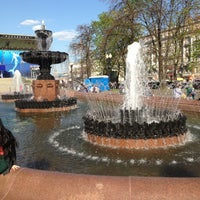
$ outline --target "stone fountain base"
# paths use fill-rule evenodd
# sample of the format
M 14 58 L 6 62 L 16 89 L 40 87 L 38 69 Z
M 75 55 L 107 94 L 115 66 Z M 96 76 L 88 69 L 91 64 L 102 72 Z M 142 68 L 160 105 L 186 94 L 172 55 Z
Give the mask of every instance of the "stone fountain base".
M 32 93 L 23 93 L 13 92 L 15 93 L 6 94 L 2 94 L 1 96 L 1 100 L 4 102 L 13 102 L 17 100 L 30 98 L 32 95 Z
M 59 112 L 72 110 L 77 108 L 77 100 L 78 99 L 70 97 L 72 98 L 66 98 L 66 99 L 50 101 L 46 100 L 41 101 L 29 100 L 19 100 L 15 101 L 15 109 L 17 112 L 24 113 L 36 113 L 55 112 Z
M 163 148 L 173 146 L 181 145 L 185 143 L 186 140 L 187 142 L 187 134 L 185 133 L 180 135 L 171 137 L 167 137 L 152 139 L 123 139 L 111 138 L 93 135 L 94 134 L 87 134 L 87 140 L 93 144 L 102 146 L 114 148 L 131 149 L 148 149 Z
M 152 121 L 151 123 L 147 123 L 142 117 L 143 115 L 142 110 L 120 110 L 121 116 L 121 120 L 113 122 L 110 120 L 105 121 L 99 120 L 92 115 L 88 115 L 83 117 L 85 126 L 84 131 L 86 134 L 88 140 L 92 143 L 113 148 L 139 149 L 146 149 L 159 148 L 178 145 L 184 144 L 187 138 L 187 133 L 186 118 L 183 114 L 179 113 L 172 119 L 163 118 L 163 120 L 157 121 Z M 172 112 L 166 110 L 163 113 L 163 116 L 165 112 L 166 118 Z

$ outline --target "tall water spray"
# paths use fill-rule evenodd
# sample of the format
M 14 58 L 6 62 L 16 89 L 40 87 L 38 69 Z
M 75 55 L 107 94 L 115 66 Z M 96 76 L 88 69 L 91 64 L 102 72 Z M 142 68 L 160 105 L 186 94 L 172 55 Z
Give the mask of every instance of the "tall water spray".
M 143 107 L 143 102 L 142 97 L 146 88 L 145 85 L 145 77 L 146 79 L 145 72 L 145 67 L 142 56 L 142 48 L 140 44 L 141 43 L 135 42 L 134 43 L 128 46 L 128 51 L 126 61 L 126 74 L 125 87 L 125 91 L 124 108 L 133 110 L 140 109 Z
M 43 51 L 48 51 L 50 47 L 53 40 L 52 35 L 52 31 L 48 30 L 45 29 L 45 24 L 43 20 L 42 22 L 41 28 L 40 30 L 36 30 L 35 32 L 37 40 L 37 42 L 38 50 Z
M 126 59 L 126 72 L 125 89 L 124 102 L 122 108 L 127 114 L 128 112 L 130 116 L 130 111 L 134 112 L 135 117 L 134 118 L 137 122 L 141 123 L 145 122 L 150 123 L 154 121 L 161 121 L 159 120 L 167 121 L 171 119 L 177 118 L 177 115 L 179 115 L 179 111 L 177 108 L 177 100 L 172 98 L 168 96 L 162 95 L 160 93 L 159 97 L 161 101 L 151 99 L 151 105 L 145 103 L 144 99 L 147 98 L 147 94 L 151 94 L 151 90 L 148 84 L 148 79 L 145 67 L 143 56 L 143 49 L 142 45 L 138 42 L 134 42 L 127 47 L 128 51 Z M 165 111 L 170 109 L 170 115 Z M 170 102 L 167 105 L 166 102 Z M 167 109 L 163 109 L 164 106 Z M 173 109 L 171 108 L 173 104 Z
M 19 93 L 23 91 L 24 87 L 24 84 L 23 83 L 21 74 L 19 70 L 15 70 L 13 78 L 15 90 L 15 92 Z

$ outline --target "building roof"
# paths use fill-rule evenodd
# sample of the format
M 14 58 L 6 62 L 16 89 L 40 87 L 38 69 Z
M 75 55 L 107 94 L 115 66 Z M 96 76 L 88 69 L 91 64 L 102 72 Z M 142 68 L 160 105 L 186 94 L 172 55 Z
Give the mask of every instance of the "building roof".
M 35 36 L 22 35 L 12 34 L 0 34 L 0 49 L 3 50 L 35 50 L 37 49 L 37 45 L 36 38 Z

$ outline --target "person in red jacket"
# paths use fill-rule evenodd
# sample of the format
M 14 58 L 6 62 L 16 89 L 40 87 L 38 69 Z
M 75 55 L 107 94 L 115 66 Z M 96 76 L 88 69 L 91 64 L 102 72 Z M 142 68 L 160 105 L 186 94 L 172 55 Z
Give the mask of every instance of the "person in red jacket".
M 0 174 L 2 174 L 4 175 L 8 173 L 12 170 L 15 170 L 19 168 L 19 166 L 15 165 L 16 161 L 16 152 L 17 142 L 15 138 L 11 132 L 6 128 L 4 126 L 0 118 Z

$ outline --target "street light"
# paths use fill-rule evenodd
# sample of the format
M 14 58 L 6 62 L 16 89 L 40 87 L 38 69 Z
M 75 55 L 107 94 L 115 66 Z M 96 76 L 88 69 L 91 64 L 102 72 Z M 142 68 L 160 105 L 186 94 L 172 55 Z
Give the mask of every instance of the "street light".
M 112 58 L 112 54 L 110 53 L 111 54 L 106 54 L 106 59 L 111 59 Z
M 111 73 L 111 62 L 112 54 L 110 53 L 105 55 L 107 62 L 107 66 L 106 73 L 109 77 Z
M 71 76 L 71 87 L 73 91 L 73 63 L 70 63 L 71 72 L 70 70 Z

